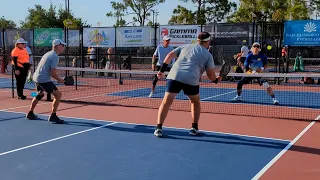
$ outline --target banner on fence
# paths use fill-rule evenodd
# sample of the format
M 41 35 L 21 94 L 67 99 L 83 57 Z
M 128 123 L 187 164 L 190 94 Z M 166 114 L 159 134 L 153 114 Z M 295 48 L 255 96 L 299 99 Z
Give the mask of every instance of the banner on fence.
M 284 43 L 285 45 L 294 46 L 319 46 L 320 44 L 320 20 L 297 20 L 293 21 L 287 21 L 285 22 L 284 31 Z
M 20 38 L 22 38 L 24 39 L 28 42 L 28 46 L 32 46 L 32 40 L 33 35 L 32 34 L 32 30 L 14 29 L 9 29 L 5 30 L 5 40 L 6 46 L 13 47 L 15 46 L 15 42 Z
M 1 28 L 0 31 L 0 47 L 3 47 L 3 32 L 2 34 L 3 30 Z
M 83 39 L 84 47 L 114 47 L 115 45 L 115 28 L 84 28 L 83 31 Z
M 68 30 L 68 46 L 71 47 L 79 47 L 80 45 L 80 31 L 78 30 Z M 65 42 L 66 42 L 65 36 L 65 32 L 63 31 L 62 37 Z
M 37 29 L 34 29 L 34 45 L 37 46 L 52 46 L 52 41 L 55 39 L 62 39 L 62 29 L 60 28 L 41 28 Z
M 118 28 L 117 29 L 117 47 L 139 47 L 143 46 L 147 47 L 148 46 L 153 46 L 151 45 L 152 41 L 151 32 L 152 28 L 150 27 L 120 27 Z
M 164 36 L 168 36 L 171 38 L 170 43 L 173 46 L 179 46 L 187 44 L 195 44 L 197 39 L 197 35 L 199 34 L 201 30 L 199 26 L 197 25 L 172 25 L 168 26 L 160 26 L 160 34 L 159 39 L 160 37 L 160 43 L 162 43 L 162 39 Z
M 217 38 L 239 38 L 243 37 L 244 38 L 248 38 L 249 36 L 249 24 L 215 24 L 216 26 L 216 30 L 214 33 L 214 37 Z

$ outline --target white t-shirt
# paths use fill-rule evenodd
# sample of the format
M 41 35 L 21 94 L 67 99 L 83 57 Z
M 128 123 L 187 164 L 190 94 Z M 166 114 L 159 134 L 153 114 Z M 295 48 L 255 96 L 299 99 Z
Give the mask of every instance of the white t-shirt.
M 240 57 L 247 57 L 247 56 L 249 52 L 249 48 L 246 46 L 242 46 L 241 48 L 241 52 L 243 52 L 242 56 Z
M 29 63 L 32 64 L 33 64 L 33 58 L 31 48 L 30 50 L 29 46 L 26 46 L 26 49 L 30 57 L 29 58 Z
M 90 55 L 91 53 L 90 58 L 91 59 L 96 59 L 95 50 L 95 48 L 91 48 L 90 51 Z

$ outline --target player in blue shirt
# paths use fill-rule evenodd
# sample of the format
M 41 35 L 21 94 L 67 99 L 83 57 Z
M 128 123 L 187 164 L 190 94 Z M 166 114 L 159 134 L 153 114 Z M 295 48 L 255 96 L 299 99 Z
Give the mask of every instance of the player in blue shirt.
M 267 57 L 261 52 L 260 45 L 259 43 L 255 42 L 252 46 L 251 53 L 249 53 L 245 60 L 244 65 L 246 73 L 250 73 L 254 74 L 257 73 L 261 73 L 267 68 L 268 62 Z M 267 81 L 257 77 L 244 77 L 238 82 L 237 89 L 237 96 L 231 100 L 236 101 L 241 101 L 241 96 L 242 88 L 244 84 L 249 84 L 253 79 L 257 79 L 260 85 L 266 88 L 268 93 L 272 98 L 273 102 L 275 105 L 279 104 L 278 100 L 276 100 L 274 93 L 271 87 Z
M 171 46 L 170 45 L 170 39 L 172 39 L 168 36 L 164 36 L 163 39 L 163 44 L 160 44 L 156 49 L 153 56 L 152 61 L 152 68 L 154 71 L 158 71 L 160 70 L 164 60 L 169 53 L 175 49 Z M 150 94 L 149 93 L 149 97 L 153 97 L 156 85 L 158 81 L 158 78 L 156 74 L 155 76 L 152 83 L 152 90 Z M 175 61 L 175 59 L 173 59 L 166 69 L 167 70 L 164 70 L 169 72 L 171 68 Z M 156 63 L 155 58 L 158 57 L 158 61 Z

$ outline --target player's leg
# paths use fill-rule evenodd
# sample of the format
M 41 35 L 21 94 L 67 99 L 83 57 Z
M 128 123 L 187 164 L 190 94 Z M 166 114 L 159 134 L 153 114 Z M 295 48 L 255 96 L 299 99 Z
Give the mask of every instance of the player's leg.
M 36 97 L 34 97 L 31 103 L 31 106 L 29 111 L 27 115 L 26 116 L 29 120 L 33 120 L 37 119 L 37 117 L 34 113 L 34 110 L 39 100 L 40 101 L 44 96 L 44 88 L 42 88 L 41 83 L 40 84 L 36 84 L 36 86 L 37 92 L 38 92 Z
M 265 89 L 266 87 L 267 92 L 271 97 L 273 101 L 273 104 L 278 105 L 279 103 L 277 99 L 276 100 L 275 95 L 272 88 L 267 81 L 268 80 L 260 80 L 260 85 L 264 87 Z
M 157 122 L 157 126 L 155 132 L 154 130 L 154 135 L 160 137 L 162 136 L 162 126 L 168 113 L 169 109 L 173 102 L 176 96 L 181 90 L 182 88 L 180 83 L 176 81 L 172 80 L 169 79 L 167 82 L 167 87 L 165 95 L 161 104 L 158 111 Z
M 24 96 L 23 91 L 25 83 L 26 78 L 25 76 L 24 78 L 25 74 L 24 68 L 19 67 L 15 67 L 17 68 L 18 71 L 19 69 L 19 74 L 17 74 L 19 75 L 15 74 L 16 82 L 17 93 L 18 99 L 24 99 L 22 100 L 26 99 L 26 96 Z
M 233 98 L 232 101 L 241 101 L 241 98 L 242 88 L 244 84 L 248 84 L 253 78 L 249 77 L 244 77 L 238 82 L 237 87 L 237 93 L 236 97 Z
M 154 77 L 152 84 L 152 89 L 150 95 L 149 93 L 149 97 L 152 97 L 154 95 L 154 91 L 157 83 L 159 79 L 158 80 L 157 73 Z M 161 66 L 156 66 L 156 71 L 158 72 L 160 70 Z
M 190 101 L 191 105 L 191 114 L 193 122 L 192 121 L 192 126 L 189 133 L 191 135 L 198 135 L 199 133 L 198 125 L 200 117 L 201 109 L 200 99 L 199 90 L 199 86 L 195 86 L 184 84 L 183 90 L 184 92 L 188 97 Z
M 56 114 L 56 112 L 58 108 L 62 95 L 62 93 L 57 89 L 52 92 L 52 94 L 54 97 L 52 105 L 52 111 L 51 115 L 49 119 L 49 121 L 54 122 L 59 124 L 63 124 L 65 122 L 59 118 Z
M 49 82 L 41 84 L 44 89 L 47 93 L 51 93 L 54 97 L 52 104 L 52 111 L 50 116 L 48 120 L 48 121 L 53 122 L 60 124 L 64 123 L 64 121 L 59 119 L 59 118 L 56 114 L 58 108 L 62 95 L 61 93 L 52 81 Z

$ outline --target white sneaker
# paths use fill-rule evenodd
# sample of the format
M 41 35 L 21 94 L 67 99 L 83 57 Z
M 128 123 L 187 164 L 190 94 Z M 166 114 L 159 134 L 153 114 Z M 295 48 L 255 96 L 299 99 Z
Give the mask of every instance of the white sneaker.
M 238 96 L 238 95 L 231 100 L 233 101 L 241 101 L 241 98 L 240 100 L 241 96 Z
M 199 130 L 194 129 L 196 128 L 191 128 L 189 132 L 189 134 L 195 136 L 199 134 L 200 133 Z
M 154 93 L 152 92 L 151 92 L 148 97 L 150 98 L 153 97 Z
M 274 105 L 278 105 L 279 104 L 278 100 L 274 99 L 273 98 L 273 103 Z
M 162 129 L 157 129 L 154 131 L 154 135 L 158 137 L 162 137 Z

